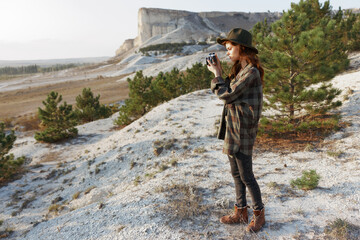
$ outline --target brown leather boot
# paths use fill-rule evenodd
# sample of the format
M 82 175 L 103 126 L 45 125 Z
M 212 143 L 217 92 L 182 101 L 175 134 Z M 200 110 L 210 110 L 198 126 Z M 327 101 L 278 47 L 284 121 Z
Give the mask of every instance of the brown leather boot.
M 235 204 L 234 209 L 234 213 L 231 215 L 223 216 L 220 220 L 221 223 L 229 224 L 244 223 L 248 224 L 248 219 L 247 206 L 243 207 L 237 207 Z
M 254 210 L 253 213 L 254 214 L 252 219 L 249 225 L 247 226 L 246 231 L 249 232 L 258 232 L 262 227 L 265 223 L 265 210 L 264 208 L 261 210 Z

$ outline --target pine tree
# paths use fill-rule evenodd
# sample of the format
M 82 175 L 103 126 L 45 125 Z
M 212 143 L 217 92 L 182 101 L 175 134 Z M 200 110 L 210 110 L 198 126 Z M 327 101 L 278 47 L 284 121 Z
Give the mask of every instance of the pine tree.
M 133 79 L 128 78 L 127 80 L 129 85 L 129 98 L 125 100 L 125 104 L 120 108 L 119 112 L 119 116 L 115 123 L 119 125 L 126 125 L 130 124 L 133 120 L 138 118 L 142 116 L 149 111 L 152 107 L 157 105 L 158 101 L 154 95 L 154 93 L 151 88 L 152 77 L 148 77 L 143 75 L 142 71 L 138 71 Z
M 340 31 L 344 32 L 342 39 L 342 41 L 347 47 L 350 51 L 356 51 L 360 50 L 360 14 L 355 14 L 348 10 L 344 12 L 340 7 L 334 18 L 335 19 L 336 19 L 339 30 Z
M 39 113 L 39 117 L 41 121 L 41 124 L 45 127 L 45 131 L 35 133 L 35 138 L 37 141 L 52 142 L 56 142 L 65 139 L 74 137 L 78 135 L 78 130 L 73 127 L 77 125 L 77 121 L 75 113 L 72 109 L 72 105 L 69 105 L 65 102 L 59 106 L 58 105 L 62 100 L 62 96 L 55 92 L 51 92 L 47 97 L 46 101 L 43 102 L 45 109 L 38 108 Z
M 340 90 L 334 88 L 327 82 L 348 66 L 345 44 L 340 40 L 343 34 L 339 29 L 335 19 L 331 17 L 331 7 L 328 0 L 323 5 L 317 0 L 301 0 L 298 4 L 292 3 L 291 9 L 283 13 L 282 18 L 269 26 L 266 22 L 256 24 L 253 29 L 253 34 L 260 54 L 260 58 L 265 71 L 265 82 L 264 91 L 266 95 L 266 106 L 278 111 L 272 122 L 276 132 L 300 130 L 319 127 L 321 123 L 314 118 L 340 106 L 342 102 L 333 100 L 340 94 Z
M 12 148 L 16 138 L 14 131 L 10 131 L 12 132 L 8 134 L 5 133 L 5 124 L 2 122 L 0 122 L 0 182 L 5 181 L 12 177 L 12 176 L 18 172 L 24 162 L 25 158 L 24 157 L 16 158 L 16 160 L 13 154 L 7 155 L 11 148 Z
M 90 88 L 85 88 L 82 90 L 82 94 L 77 96 L 76 99 L 76 108 L 75 112 L 78 119 L 82 121 L 83 123 L 93 121 L 102 118 L 106 118 L 110 116 L 111 114 L 111 109 L 100 103 L 99 98 L 100 100 L 100 95 L 99 95 L 94 98 L 93 92 L 92 92 Z
M 186 90 L 186 92 L 191 92 L 197 90 L 205 89 L 210 87 L 210 83 L 212 78 L 213 78 L 213 74 L 208 70 L 206 64 L 199 63 L 195 63 L 191 68 L 186 68 L 186 73 L 184 79 L 184 86 Z
M 171 72 L 165 72 L 167 73 L 160 72 L 157 76 L 152 82 L 151 84 L 151 88 L 154 94 L 154 96 L 157 100 L 158 101 L 153 104 L 155 106 L 160 103 L 163 102 L 168 101 L 185 93 L 184 82 L 183 78 L 184 78 L 183 74 L 176 68 L 173 68 Z

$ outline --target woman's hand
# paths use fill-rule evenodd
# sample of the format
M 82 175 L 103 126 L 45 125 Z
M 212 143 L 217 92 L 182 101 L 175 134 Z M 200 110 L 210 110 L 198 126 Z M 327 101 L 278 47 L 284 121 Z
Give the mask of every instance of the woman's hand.
M 211 61 L 207 60 L 208 64 L 207 66 L 208 70 L 212 72 L 213 74 L 214 72 L 215 77 L 218 77 L 222 75 L 222 69 L 221 64 L 217 56 L 217 54 L 215 54 L 216 63 L 213 64 Z

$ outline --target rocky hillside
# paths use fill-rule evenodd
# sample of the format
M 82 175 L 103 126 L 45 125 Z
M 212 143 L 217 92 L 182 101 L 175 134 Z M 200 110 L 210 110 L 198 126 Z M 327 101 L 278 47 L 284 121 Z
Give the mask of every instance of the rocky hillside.
M 242 225 L 226 226 L 218 221 L 219 217 L 231 211 L 234 203 L 234 187 L 229 169 L 227 157 L 221 153 L 222 142 L 214 137 L 222 109 L 222 103 L 208 89 L 185 95 L 158 106 L 141 118 L 121 130 L 114 129 L 113 120 L 116 116 L 79 126 L 79 137 L 70 141 L 58 144 L 48 144 L 36 143 L 32 137 L 22 137 L 17 140 L 12 151 L 16 156 L 25 155 L 32 160 L 28 174 L 0 189 L 0 236 L 10 239 L 48 240 L 53 239 L 223 239 L 323 239 L 334 235 L 332 222 L 339 219 L 348 221 L 350 232 L 346 239 L 359 239 L 360 203 L 360 138 L 360 75 L 359 54 L 351 57 L 353 70 L 336 77 L 332 81 L 335 87 L 343 89 L 343 105 L 340 110 L 344 120 L 349 123 L 348 127 L 330 136 L 322 146 L 314 147 L 310 145 L 301 151 L 295 152 L 262 151 L 257 148 L 254 155 L 254 171 L 260 185 L 266 210 L 267 223 L 258 234 L 246 234 Z M 301 171 L 313 169 L 321 176 L 319 187 L 309 192 L 290 187 L 290 181 L 301 176 Z
M 270 23 L 278 19 L 281 15 L 281 13 L 275 12 L 274 13 L 268 12 L 250 13 L 240 12 L 202 12 L 198 13 L 194 12 L 174 10 L 147 8 L 140 8 L 138 14 L 138 36 L 134 39 L 127 39 L 124 43 L 116 52 L 117 56 L 133 48 L 152 44 L 188 42 L 201 42 L 210 41 L 211 39 L 227 32 L 232 28 L 241 26 L 243 28 L 249 30 L 258 22 L 263 21 L 266 17 Z

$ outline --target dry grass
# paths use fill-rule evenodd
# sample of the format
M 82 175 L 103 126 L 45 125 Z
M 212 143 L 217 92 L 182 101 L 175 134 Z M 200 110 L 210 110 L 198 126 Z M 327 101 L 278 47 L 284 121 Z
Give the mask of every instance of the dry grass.
M 15 123 L 16 128 L 21 131 L 29 131 L 40 130 L 41 128 L 40 124 L 41 122 L 36 113 L 32 114 L 25 114 L 24 116 L 16 118 Z
M 91 189 L 92 191 L 95 187 L 96 189 L 96 186 L 91 186 L 85 190 L 84 193 L 85 195 L 91 192 Z
M 206 152 L 206 149 L 203 147 L 199 147 L 195 149 L 194 148 L 194 153 L 196 153 L 201 154 Z
M 55 212 L 56 214 L 65 208 L 64 207 L 64 206 L 57 204 L 53 204 L 49 207 L 48 211 L 49 209 L 49 212 Z
M 56 161 L 60 159 L 61 153 L 59 152 L 49 152 L 48 154 L 44 155 L 41 159 L 39 163 L 44 163 Z
M 350 223 L 347 221 L 339 218 L 334 221 L 329 223 L 325 228 L 324 232 L 328 238 L 332 239 L 343 240 L 352 240 L 359 239 L 360 235 L 360 227 Z
M 301 151 L 312 151 L 319 148 L 323 147 L 323 140 L 328 136 L 334 132 L 335 128 L 330 129 L 325 126 L 324 128 L 319 128 L 318 130 L 303 132 L 286 132 L 279 134 L 275 136 L 269 136 L 266 134 L 258 134 L 255 145 L 255 152 L 262 152 L 267 151 L 272 152 L 291 153 Z M 341 129 L 348 127 L 351 123 L 340 120 L 338 126 Z M 326 118 L 322 119 L 326 121 Z
M 161 211 L 165 212 L 169 218 L 169 221 L 175 220 L 180 221 L 203 215 L 207 212 L 209 207 L 203 203 L 203 199 L 202 195 L 196 185 L 189 185 L 181 183 L 173 183 L 159 188 L 157 191 L 165 193 L 168 203 L 165 205 L 159 207 Z
M 327 151 L 327 155 L 331 157 L 338 158 L 345 153 L 342 151 Z
M 62 83 L 58 83 L 18 90 L 8 91 L 0 94 L 0 119 L 5 119 L 7 118 L 12 119 L 16 118 L 18 124 L 22 125 L 22 121 L 26 124 L 25 128 L 34 126 L 34 124 L 31 120 L 32 116 L 38 111 L 38 107 L 43 107 L 42 101 L 45 101 L 47 95 L 52 91 L 56 91 L 63 96 L 63 101 L 74 105 L 76 96 L 81 94 L 83 88 L 90 88 L 96 95 L 100 94 L 101 95 L 100 99 L 101 103 L 106 104 L 113 103 L 127 98 L 129 93 L 128 84 L 126 81 L 122 82 L 116 82 L 124 76 L 117 77 L 111 77 L 100 79 L 97 78 L 84 80 L 70 81 Z
M 81 193 L 79 190 L 77 193 L 76 191 L 75 195 L 74 193 L 72 197 L 73 200 L 78 199 Z

